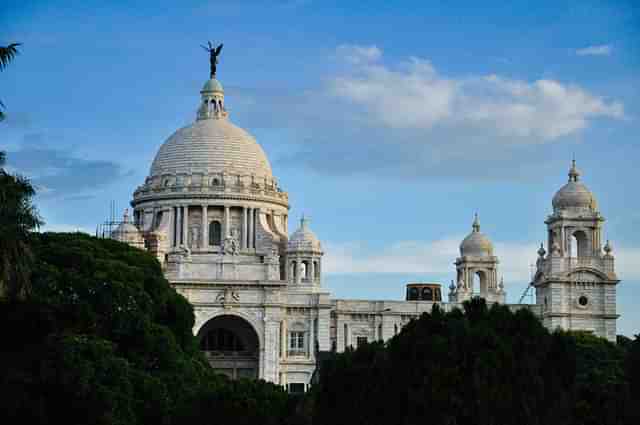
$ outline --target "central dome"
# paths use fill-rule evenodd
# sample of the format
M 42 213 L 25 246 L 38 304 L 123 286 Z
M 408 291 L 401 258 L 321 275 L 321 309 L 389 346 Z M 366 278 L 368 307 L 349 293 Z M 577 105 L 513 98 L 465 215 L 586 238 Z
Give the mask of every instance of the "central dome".
M 160 148 L 151 166 L 150 176 L 158 176 L 165 173 L 190 173 L 194 170 L 207 171 L 211 173 L 253 174 L 257 177 L 272 178 L 272 170 L 266 155 L 261 147 L 252 136 L 242 129 L 234 125 L 226 118 L 198 120 L 191 125 L 181 128 L 168 138 Z

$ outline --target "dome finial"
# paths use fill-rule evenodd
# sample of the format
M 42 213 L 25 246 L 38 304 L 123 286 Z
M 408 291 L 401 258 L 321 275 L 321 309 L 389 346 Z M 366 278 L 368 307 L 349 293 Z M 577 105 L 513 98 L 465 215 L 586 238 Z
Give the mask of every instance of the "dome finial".
M 309 220 L 309 218 L 303 213 L 300 220 L 300 227 L 303 229 L 307 229 Z
M 579 179 L 580 173 L 576 166 L 576 164 L 575 155 L 572 160 L 572 165 L 570 169 L 568 174 L 569 178 L 569 181 L 577 182 Z
M 479 232 L 480 230 L 480 225 L 477 211 L 474 216 L 474 220 L 472 226 L 473 232 Z

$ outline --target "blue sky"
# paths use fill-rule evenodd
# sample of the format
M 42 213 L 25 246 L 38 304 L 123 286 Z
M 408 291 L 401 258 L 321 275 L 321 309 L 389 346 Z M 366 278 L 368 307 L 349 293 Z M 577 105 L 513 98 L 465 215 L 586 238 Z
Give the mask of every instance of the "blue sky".
M 458 243 L 469 232 L 474 211 L 479 211 L 482 230 L 494 240 L 511 302 L 524 291 L 538 243 L 545 238 L 544 221 L 556 190 L 564 184 L 571 157 L 575 154 L 585 183 L 594 191 L 606 220 L 605 237 L 612 240 L 622 283 L 619 287 L 620 333 L 640 332 L 640 199 L 637 195 L 640 124 L 640 9 L 631 1 L 601 2 L 486 2 L 290 1 L 147 1 L 143 2 L 53 1 L 5 2 L 0 14 L 0 44 L 22 41 L 21 54 L 0 77 L 0 95 L 9 118 L 0 126 L 0 148 L 9 152 L 9 166 L 31 176 L 40 188 L 37 202 L 50 230 L 92 229 L 107 216 L 111 199 L 123 210 L 136 186 L 143 182 L 158 147 L 174 130 L 194 120 L 199 88 L 208 75 L 207 55 L 198 45 L 208 40 L 225 42 L 217 75 L 225 87 L 226 103 L 234 123 L 249 130 L 265 148 L 281 186 L 290 193 L 292 219 L 306 213 L 325 247 L 325 285 L 338 297 L 401 299 L 406 281 L 421 280 L 448 282 L 453 276 Z

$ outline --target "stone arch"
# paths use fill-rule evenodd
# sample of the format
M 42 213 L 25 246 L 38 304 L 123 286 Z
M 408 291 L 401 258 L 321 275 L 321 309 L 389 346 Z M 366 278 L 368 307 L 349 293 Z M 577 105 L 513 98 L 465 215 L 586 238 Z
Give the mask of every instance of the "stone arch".
M 479 295 L 483 297 L 487 296 L 488 290 L 488 272 L 483 269 L 473 269 L 472 284 L 472 292 L 475 296 Z
M 583 257 L 590 256 L 591 253 L 589 249 L 589 239 L 587 234 L 584 229 L 579 229 L 572 232 L 571 237 L 571 257 Z
M 292 260 L 289 267 L 289 276 L 291 281 L 294 282 L 296 281 L 297 277 L 297 262 L 296 260 Z
M 262 367 L 261 360 L 263 349 L 263 338 L 254 321 L 244 314 L 225 311 L 210 318 L 199 327 L 196 334 L 200 348 L 204 353 L 213 369 L 233 379 L 244 378 L 259 378 Z

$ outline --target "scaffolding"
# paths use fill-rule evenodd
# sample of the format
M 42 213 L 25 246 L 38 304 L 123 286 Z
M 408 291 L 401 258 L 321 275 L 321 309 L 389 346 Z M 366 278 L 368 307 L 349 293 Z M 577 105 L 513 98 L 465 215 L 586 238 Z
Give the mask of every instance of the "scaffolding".
M 117 214 L 116 202 L 112 199 L 109 203 L 109 214 L 107 219 L 103 223 L 96 225 L 96 232 L 95 236 L 99 238 L 111 238 L 114 230 L 121 224 L 124 222 L 122 219 L 117 219 L 118 215 Z

